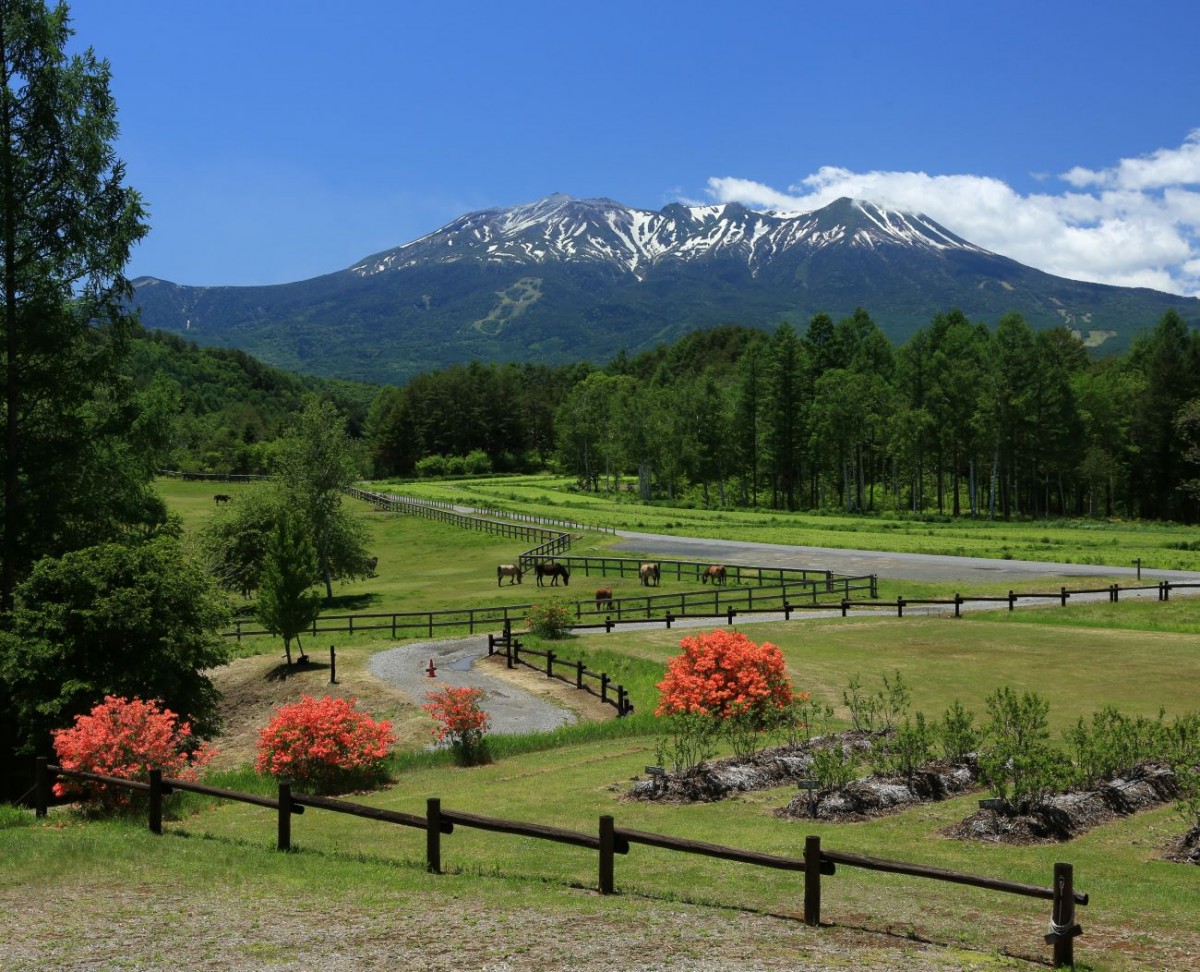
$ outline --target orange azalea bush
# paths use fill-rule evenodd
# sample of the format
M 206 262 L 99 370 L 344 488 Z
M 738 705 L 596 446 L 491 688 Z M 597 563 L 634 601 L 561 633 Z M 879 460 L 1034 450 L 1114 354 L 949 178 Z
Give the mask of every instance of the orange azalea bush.
M 165 777 L 195 781 L 199 770 L 216 755 L 216 750 L 195 743 L 189 722 L 179 722 L 177 714 L 155 702 L 109 695 L 87 715 L 76 715 L 73 728 L 56 730 L 53 734 L 53 743 L 58 763 L 62 768 L 147 782 L 150 769 L 160 769 Z M 106 810 L 126 810 L 136 806 L 138 794 L 122 787 L 65 780 L 54 785 L 54 793 L 60 797 L 82 792 L 98 802 Z
M 677 728 L 676 752 L 680 751 L 678 733 L 694 734 L 702 730 L 705 723 L 713 724 L 729 736 L 736 754 L 744 756 L 751 754 L 761 733 L 774 727 L 792 704 L 794 696 L 785 661 L 778 647 L 768 642 L 757 645 L 740 632 L 717 630 L 712 632 L 682 639 L 680 643 L 683 653 L 669 660 L 665 679 L 658 684 L 660 699 L 655 715 L 673 717 Z M 683 750 L 694 751 L 696 746 L 689 743 Z
M 473 765 L 487 760 L 484 736 L 490 724 L 490 717 L 478 705 L 484 694 L 482 689 L 462 687 L 448 687 L 436 692 L 427 692 L 428 703 L 422 706 L 438 724 L 430 730 L 438 743 L 449 739 L 457 760 L 461 765 Z
M 384 781 L 387 777 L 386 764 L 390 748 L 397 741 L 389 721 L 376 721 L 356 708 L 357 700 L 324 696 L 320 701 L 306 695 L 298 702 L 280 707 L 267 727 L 261 730 L 256 769 L 317 792 L 333 793 L 370 787 Z

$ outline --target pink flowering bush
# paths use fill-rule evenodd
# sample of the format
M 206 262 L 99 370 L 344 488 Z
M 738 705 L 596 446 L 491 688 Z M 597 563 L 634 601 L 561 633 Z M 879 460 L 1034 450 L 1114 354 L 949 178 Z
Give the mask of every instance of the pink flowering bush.
M 319 700 L 304 695 L 299 702 L 280 707 L 267 727 L 261 730 L 256 769 L 280 779 L 287 779 L 302 789 L 319 793 L 334 793 L 371 787 L 387 780 L 386 763 L 390 748 L 397 741 L 389 721 L 376 721 L 356 708 L 357 700 L 326 696 Z
M 484 736 L 490 724 L 490 717 L 478 705 L 484 694 L 482 689 L 448 687 L 439 691 L 426 693 L 429 702 L 422 706 L 438 724 L 430 730 L 438 743 L 448 739 L 457 760 L 461 765 L 472 765 L 488 761 Z
M 199 770 L 216 755 L 216 750 L 195 743 L 189 723 L 179 722 L 176 714 L 154 702 L 109 695 L 87 715 L 76 715 L 73 728 L 56 730 L 53 734 L 53 743 L 58 763 L 62 768 L 147 782 L 150 769 L 160 769 L 165 777 L 195 781 Z M 136 807 L 140 794 L 122 787 L 64 780 L 55 784 L 54 793 L 59 796 L 82 793 L 105 810 L 122 811 Z

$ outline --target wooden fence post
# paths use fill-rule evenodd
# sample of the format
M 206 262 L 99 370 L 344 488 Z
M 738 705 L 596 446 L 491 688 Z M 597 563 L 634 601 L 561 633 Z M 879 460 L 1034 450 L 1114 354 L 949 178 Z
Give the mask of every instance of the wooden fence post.
M 47 757 L 37 757 L 35 767 L 35 818 L 44 818 L 48 816 L 48 809 L 50 793 L 50 774 L 48 769 L 49 761 Z
M 963 603 L 963 600 L 960 593 L 956 592 L 954 597 L 955 613 L 955 617 L 957 618 L 961 617 L 961 607 Z
M 548 650 L 546 656 L 546 672 L 547 678 L 553 678 L 553 665 L 555 658 L 555 654 L 552 650 Z
M 603 895 L 614 894 L 614 857 L 615 853 L 614 818 L 610 815 L 601 815 L 599 819 L 599 892 Z
M 291 820 L 292 810 L 291 785 L 289 781 L 281 780 L 278 785 L 278 810 L 277 847 L 278 851 L 291 851 Z
M 576 665 L 576 689 L 583 689 L 584 664 L 581 660 L 577 660 Z
M 334 645 L 330 645 L 330 684 L 336 684 L 336 651 Z
M 601 673 L 601 701 L 605 703 L 608 701 L 607 696 L 608 685 L 610 678 L 606 673 Z
M 441 817 L 440 798 L 427 798 L 426 837 L 427 872 L 437 874 L 441 873 L 440 837 L 441 831 Z
M 806 836 L 804 853 L 805 872 L 804 922 L 811 927 L 820 926 L 821 896 L 820 865 L 821 859 L 820 840 L 819 836 Z
M 1052 916 L 1050 933 L 1045 936 L 1047 943 L 1053 944 L 1053 964 L 1054 968 L 1075 967 L 1073 945 L 1074 937 L 1082 933 L 1082 929 L 1075 922 L 1074 910 L 1073 865 L 1064 863 L 1056 863 L 1054 867 Z
M 149 772 L 149 783 L 150 787 L 148 804 L 149 822 L 149 830 L 156 835 L 162 835 L 162 812 L 163 792 L 162 771 L 158 768 L 151 768 Z
M 898 615 L 897 613 L 898 618 L 903 618 L 903 611 L 905 604 L 905 602 L 902 596 L 898 595 L 896 604 Z
M 1014 610 L 1015 600 L 1016 602 L 1016 596 L 1014 592 L 1010 589 L 1008 593 L 1008 608 L 1010 612 Z

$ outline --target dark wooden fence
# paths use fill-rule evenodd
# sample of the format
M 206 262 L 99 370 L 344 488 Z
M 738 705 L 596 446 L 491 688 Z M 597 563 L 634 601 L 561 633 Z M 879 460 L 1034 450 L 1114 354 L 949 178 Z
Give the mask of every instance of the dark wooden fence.
M 279 782 L 277 800 L 161 776 L 161 770 L 151 770 L 149 783 L 61 769 L 42 758 L 37 761 L 35 812 L 38 817 L 47 817 L 51 785 L 54 775 L 124 787 L 148 794 L 149 829 L 161 835 L 163 798 L 177 789 L 274 809 L 277 816 L 277 849 L 288 852 L 292 845 L 292 817 L 312 808 L 409 827 L 425 833 L 427 871 L 442 874 L 442 836 L 453 834 L 456 826 L 561 843 L 590 850 L 598 854 L 598 890 L 603 896 L 615 893 L 615 856 L 630 854 L 633 844 L 804 874 L 804 922 L 811 927 L 820 928 L 822 877 L 836 874 L 837 865 L 953 883 L 1051 901 L 1050 933 L 1044 939 L 1053 946 L 1054 967 L 1074 966 L 1074 938 L 1083 932 L 1075 920 L 1075 905 L 1088 905 L 1088 895 L 1074 890 L 1073 866 L 1057 862 L 1049 888 L 921 865 L 823 849 L 817 836 L 806 837 L 803 857 L 791 857 L 617 827 L 612 815 L 600 815 L 595 833 L 478 815 L 444 808 L 439 798 L 427 798 L 424 816 L 362 805 L 339 799 L 293 792 L 290 783 Z
M 532 605 L 524 604 L 477 608 L 451 609 L 441 611 L 423 612 L 321 615 L 303 633 L 312 634 L 346 632 L 351 634 L 372 631 L 390 631 L 390 636 L 396 638 L 402 635 L 434 637 L 435 632 L 447 629 L 467 630 L 472 635 L 479 629 L 492 629 L 516 621 L 523 623 Z M 233 637 L 239 641 L 244 637 L 270 634 L 257 620 L 249 621 L 237 620 L 234 630 L 223 632 L 223 637 Z
M 555 678 L 599 698 L 601 702 L 616 707 L 618 718 L 633 714 L 634 706 L 626 689 L 621 685 L 615 683 L 607 673 L 589 671 L 581 660 L 570 660 L 551 650 L 541 651 L 523 646 L 506 625 L 504 636 L 489 635 L 488 652 L 490 656 L 503 651 L 506 657 L 506 668 L 513 669 L 518 663 L 538 671 L 544 671 L 548 678 Z M 529 656 L 545 660 L 537 665 L 528 660 Z M 596 687 L 589 683 L 588 679 L 594 680 Z
M 844 601 L 840 606 L 844 617 L 849 608 L 875 608 L 895 609 L 898 617 L 903 617 L 905 608 L 924 605 L 953 606 L 956 618 L 960 616 L 963 605 L 971 603 L 992 603 L 1007 604 L 1008 610 L 1013 611 L 1020 600 L 1046 600 L 1057 601 L 1064 607 L 1073 595 L 1105 594 L 1109 603 L 1118 603 L 1122 592 L 1154 591 L 1159 602 L 1169 601 L 1171 591 L 1200 588 L 1200 583 L 1163 581 L 1152 585 L 1136 585 L 1124 586 L 1114 584 L 1099 588 L 1069 589 L 1064 586 L 1053 592 L 1018 592 L 1011 590 L 1005 595 L 992 596 L 955 594 L 952 598 L 906 598 L 899 595 L 895 601 Z

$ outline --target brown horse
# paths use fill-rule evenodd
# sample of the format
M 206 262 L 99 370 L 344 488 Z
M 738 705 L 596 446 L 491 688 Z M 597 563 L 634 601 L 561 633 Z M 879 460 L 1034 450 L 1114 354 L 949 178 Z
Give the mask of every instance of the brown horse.
M 600 588 L 595 591 L 595 603 L 597 612 L 605 609 L 614 610 L 614 600 L 612 588 Z
M 723 586 L 727 581 L 727 573 L 725 565 L 711 565 L 702 573 L 701 578 L 702 583 L 707 583 L 710 579 L 715 586 L 719 584 Z
M 503 577 L 508 576 L 510 586 L 514 583 L 521 584 L 523 577 L 523 570 L 519 565 L 511 564 L 503 564 L 497 566 L 497 582 L 499 587 Z
M 660 566 L 656 563 L 645 563 L 640 565 L 639 570 L 639 576 L 643 586 L 658 586 L 660 581 Z
M 232 497 L 227 494 L 215 494 L 214 497 L 215 504 L 220 505 L 230 502 Z
M 543 562 L 536 566 L 537 586 L 543 586 L 543 580 L 546 576 L 551 578 L 551 586 L 556 586 L 559 578 L 563 579 L 564 586 L 569 586 L 569 571 L 565 565 L 552 562 Z

